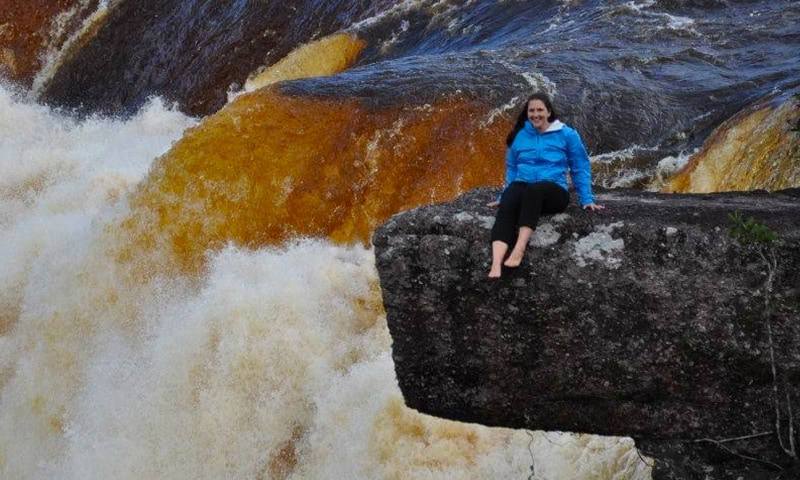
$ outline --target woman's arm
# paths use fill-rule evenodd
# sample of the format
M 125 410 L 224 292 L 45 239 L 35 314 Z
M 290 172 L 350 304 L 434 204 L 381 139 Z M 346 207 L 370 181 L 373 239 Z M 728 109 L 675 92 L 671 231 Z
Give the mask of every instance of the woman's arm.
M 517 156 L 515 148 L 514 150 L 513 145 L 507 148 L 505 158 L 506 168 L 505 181 L 503 187 L 503 189 L 496 199 L 488 204 L 486 205 L 494 207 L 499 205 L 503 193 L 514 180 L 516 178 L 517 170 Z
M 571 128 L 565 129 L 567 149 L 567 159 L 572 182 L 578 194 L 580 204 L 585 207 L 591 205 L 595 205 L 591 185 L 591 165 L 589 157 L 585 147 L 577 131 Z

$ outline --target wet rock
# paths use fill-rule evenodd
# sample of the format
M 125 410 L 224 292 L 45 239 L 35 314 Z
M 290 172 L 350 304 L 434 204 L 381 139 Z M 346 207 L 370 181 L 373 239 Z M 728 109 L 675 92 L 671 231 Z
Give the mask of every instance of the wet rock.
M 485 205 L 498 194 L 496 188 L 474 190 L 448 203 L 420 207 L 392 217 L 374 233 L 373 241 L 399 385 L 409 406 L 430 415 L 494 426 L 632 436 L 644 453 L 658 457 L 655 478 L 733 478 L 722 472 L 752 468 L 772 474 L 791 464 L 774 434 L 776 413 L 773 390 L 777 384 L 782 420 L 788 419 L 787 398 L 799 413 L 797 379 L 800 375 L 800 200 L 796 191 L 684 195 L 622 190 L 599 191 L 596 199 L 608 209 L 589 213 L 572 204 L 565 213 L 543 218 L 519 269 L 504 269 L 501 279 L 488 280 L 490 257 L 489 234 L 495 210 Z M 781 239 L 763 252 L 776 258 L 772 268 L 755 248 L 746 248 L 728 236 L 732 212 L 772 228 Z M 749 439 L 718 444 L 709 441 L 749 436 Z M 782 423 L 782 436 L 788 445 L 787 425 Z

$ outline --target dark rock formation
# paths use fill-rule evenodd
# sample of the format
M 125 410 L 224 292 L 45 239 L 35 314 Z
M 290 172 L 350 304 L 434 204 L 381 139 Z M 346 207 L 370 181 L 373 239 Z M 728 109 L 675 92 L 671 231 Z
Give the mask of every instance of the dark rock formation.
M 781 437 L 788 448 L 787 399 L 800 415 L 800 228 L 800 198 L 796 191 L 685 195 L 609 190 L 596 195 L 607 210 L 589 213 L 572 204 L 566 213 L 542 219 L 521 267 L 504 270 L 502 278 L 489 281 L 489 233 L 495 209 L 485 206 L 498 192 L 494 189 L 476 189 L 449 203 L 421 207 L 395 216 L 375 232 L 373 240 L 399 384 L 408 405 L 425 413 L 461 421 L 516 428 L 569 431 L 633 437 L 642 451 L 657 458 L 654 478 L 757 478 L 782 478 L 794 464 L 778 443 L 773 389 L 777 384 L 781 418 Z M 737 212 L 773 229 L 781 239 L 772 246 L 778 264 L 771 269 L 758 253 L 729 238 L 729 214 Z M 752 438 L 722 443 L 709 442 L 737 437 Z M 774 280 L 771 292 L 765 288 L 770 274 Z
M 316 2 L 307 0 L 283 1 L 222 2 L 214 0 L 137 0 L 128 2 L 116 2 L 105 20 L 99 24 L 96 33 L 85 38 L 85 45 L 63 59 L 59 68 L 40 94 L 42 100 L 51 105 L 86 114 L 100 113 L 108 115 L 131 114 L 140 108 L 150 96 L 159 96 L 178 104 L 183 112 L 197 116 L 211 114 L 226 104 L 229 89 L 237 90 L 258 67 L 271 65 L 298 46 L 314 38 L 327 35 L 372 15 L 383 5 L 381 0 L 373 2 L 346 2 L 337 9 L 337 2 L 330 2 L 323 8 Z

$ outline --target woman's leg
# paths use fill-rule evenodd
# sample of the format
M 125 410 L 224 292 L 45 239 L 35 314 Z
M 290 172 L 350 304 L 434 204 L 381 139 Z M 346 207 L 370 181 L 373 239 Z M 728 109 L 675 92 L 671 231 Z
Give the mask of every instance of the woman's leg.
M 514 244 L 515 238 L 517 234 L 517 224 L 520 213 L 520 208 L 522 201 L 522 195 L 525 185 L 521 183 L 512 183 L 504 193 L 499 206 L 491 233 L 492 257 L 492 265 L 489 274 L 489 278 L 498 278 L 501 276 L 502 264 L 510 245 Z
M 520 264 L 525 252 L 527 246 L 533 233 L 533 228 L 526 226 L 521 226 L 519 229 L 518 235 L 514 246 L 508 258 L 504 263 L 505 266 L 510 267 L 518 267 Z
M 532 184 L 527 184 L 523 193 L 519 219 L 519 230 L 514 247 L 504 265 L 508 267 L 516 267 L 520 265 L 530 239 L 541 215 L 559 213 L 565 210 L 569 201 L 569 193 L 556 184 L 551 182 L 540 182 Z
M 509 246 L 506 242 L 498 240 L 492 241 L 492 263 L 488 278 L 500 278 L 502 271 L 502 263 Z

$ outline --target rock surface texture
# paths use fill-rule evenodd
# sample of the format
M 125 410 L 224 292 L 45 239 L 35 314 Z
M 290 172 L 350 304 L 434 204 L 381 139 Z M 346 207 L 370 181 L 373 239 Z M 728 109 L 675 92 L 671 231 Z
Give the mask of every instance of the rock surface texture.
M 408 406 L 425 413 L 461 421 L 516 428 L 568 431 L 633 437 L 644 454 L 656 458 L 654 478 L 796 478 L 795 463 L 780 444 L 789 449 L 789 416 L 800 416 L 800 196 L 797 191 L 688 195 L 619 190 L 597 191 L 597 202 L 608 207 L 600 212 L 582 211 L 573 203 L 565 213 L 542 218 L 520 268 L 504 269 L 501 279 L 488 280 L 491 229 L 495 210 L 485 205 L 497 195 L 497 189 L 483 187 L 448 203 L 426 206 L 398 214 L 376 230 L 373 240 L 398 381 Z M 731 212 L 774 229 L 780 239 L 765 250 L 766 258 L 729 237 Z M 776 432 L 776 413 L 780 414 L 780 433 Z M 768 266 L 771 253 L 777 262 Z

